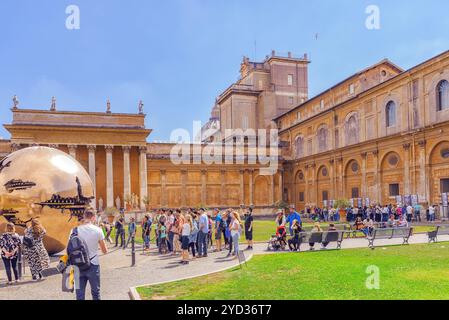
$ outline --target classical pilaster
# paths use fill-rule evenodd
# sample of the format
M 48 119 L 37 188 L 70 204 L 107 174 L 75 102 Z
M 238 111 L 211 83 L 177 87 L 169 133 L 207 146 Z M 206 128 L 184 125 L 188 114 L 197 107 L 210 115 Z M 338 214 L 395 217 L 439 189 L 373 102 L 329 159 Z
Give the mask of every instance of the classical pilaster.
M 340 198 L 345 198 L 344 182 L 343 175 L 344 175 L 343 170 L 343 159 L 344 158 L 340 157 L 337 159 L 338 165 L 337 163 L 338 169 L 339 181 L 338 186 L 339 184 L 339 189 L 338 193 Z
M 379 159 L 378 154 L 379 156 L 379 152 L 378 150 L 374 150 L 372 153 L 374 157 L 375 170 L 374 175 L 375 173 L 374 181 L 375 179 L 375 190 L 376 202 L 380 204 L 384 204 L 382 202 L 381 188 L 380 173 Z
M 404 155 L 404 193 L 407 195 L 411 194 L 410 181 L 410 147 L 411 147 L 410 143 L 405 143 L 404 145 L 403 143 Z
M 148 194 L 147 173 L 147 147 L 145 146 L 141 146 L 143 147 L 139 147 L 139 172 L 140 180 L 139 178 L 140 184 L 140 206 L 141 210 L 146 210 L 145 199 L 148 199 Z
M 68 149 L 70 156 L 71 156 L 75 159 L 76 159 L 77 153 L 77 145 L 68 145 Z
M 226 171 L 224 170 L 222 170 L 220 171 L 221 175 L 220 179 L 221 183 L 221 203 L 224 204 L 226 203 Z
M 254 171 L 255 170 L 252 169 L 248 170 L 249 174 L 249 201 L 250 205 L 253 205 L 254 203 L 254 184 L 253 186 L 254 180 Z
M 419 195 L 420 201 L 425 202 L 427 202 L 426 185 L 426 165 L 425 154 L 426 140 L 422 140 L 418 142 L 419 148 L 419 158 L 420 174 L 418 191 Z
M 123 195 L 124 199 L 128 199 L 131 195 L 131 184 L 130 163 L 130 156 L 131 146 L 122 146 L 123 152 L 123 158 L 124 178 L 124 191 Z
M 274 205 L 275 204 L 274 197 L 274 176 L 275 175 L 271 174 L 269 180 L 270 185 L 269 186 L 269 203 L 270 205 Z
M 312 201 L 315 205 L 318 205 L 318 193 L 317 178 L 316 169 L 316 165 L 315 163 L 311 163 L 310 166 L 312 174 L 312 194 L 313 196 L 311 197 Z
M 181 170 L 181 205 L 182 207 L 186 207 L 187 205 L 187 170 L 183 170 L 185 169 Z
M 245 204 L 244 193 L 244 176 L 245 170 L 241 169 L 240 171 L 239 169 L 239 175 L 240 193 L 240 199 L 239 197 L 240 204 Z
M 114 146 L 110 145 L 106 145 L 105 147 L 106 155 L 106 206 L 107 208 L 114 207 L 114 201 L 113 168 L 113 152 Z
M 206 206 L 207 200 L 207 170 L 201 170 L 201 203 L 205 206 Z
M 167 202 L 166 182 L 166 170 L 164 169 L 162 170 L 161 171 L 161 206 L 164 207 L 168 205 Z
M 335 170 L 334 165 L 335 167 L 335 163 L 334 159 L 330 159 L 329 162 L 329 172 L 331 184 L 332 188 L 331 189 L 330 200 L 333 200 L 337 198 L 336 196 L 337 194 L 337 184 L 335 180 L 335 176 L 334 172 Z
M 92 208 L 96 208 L 96 167 L 95 158 L 96 146 L 94 145 L 89 145 L 87 146 L 88 152 L 88 165 L 89 175 L 92 181 L 93 185 L 93 190 L 94 198 L 91 203 Z
M 283 177 L 284 171 L 283 169 L 279 169 L 279 182 L 278 180 L 279 186 L 278 184 L 279 191 L 278 189 L 279 197 L 279 201 L 282 201 L 284 197 L 283 196 Z
M 367 152 L 363 152 L 361 153 L 362 165 L 361 171 L 362 175 L 362 192 L 361 197 L 363 198 L 367 197 L 367 177 L 366 173 L 367 159 Z
M 311 203 L 310 199 L 309 188 L 309 165 L 307 164 L 306 163 L 304 172 L 305 186 L 305 199 L 304 199 L 306 204 L 310 204 Z M 295 193 L 294 198 L 295 200 L 297 196 L 297 195 Z

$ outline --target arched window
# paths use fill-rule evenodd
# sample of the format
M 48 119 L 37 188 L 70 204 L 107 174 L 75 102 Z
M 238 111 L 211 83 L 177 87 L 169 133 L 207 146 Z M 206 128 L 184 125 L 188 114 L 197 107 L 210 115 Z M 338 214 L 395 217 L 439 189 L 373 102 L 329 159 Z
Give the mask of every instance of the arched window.
M 346 146 L 359 143 L 359 127 L 358 116 L 357 114 L 353 114 L 346 120 L 345 125 L 345 144 Z
M 396 125 L 396 105 L 394 101 L 391 101 L 387 103 L 386 108 L 386 125 L 387 127 L 391 127 Z
M 441 111 L 445 109 L 449 109 L 449 83 L 447 80 L 443 80 L 438 84 L 437 89 L 437 111 Z
M 318 129 L 317 134 L 318 150 L 319 152 L 323 152 L 328 150 L 328 131 L 326 126 L 323 126 Z
M 295 154 L 297 159 L 302 158 L 304 155 L 304 139 L 302 136 L 298 136 L 295 141 Z

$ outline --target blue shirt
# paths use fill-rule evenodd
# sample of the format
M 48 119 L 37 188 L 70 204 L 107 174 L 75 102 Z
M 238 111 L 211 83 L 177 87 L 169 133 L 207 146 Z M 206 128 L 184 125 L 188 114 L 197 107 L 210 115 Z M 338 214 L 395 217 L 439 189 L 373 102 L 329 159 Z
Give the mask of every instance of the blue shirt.
M 206 214 L 202 214 L 200 217 L 199 221 L 200 229 L 203 233 L 208 233 L 209 231 L 209 223 L 208 218 Z
M 300 225 L 301 223 L 301 217 L 296 211 L 294 212 L 289 214 L 288 218 L 287 219 L 288 224 L 289 222 L 289 228 L 291 232 L 292 225 L 294 220 L 297 220 Z

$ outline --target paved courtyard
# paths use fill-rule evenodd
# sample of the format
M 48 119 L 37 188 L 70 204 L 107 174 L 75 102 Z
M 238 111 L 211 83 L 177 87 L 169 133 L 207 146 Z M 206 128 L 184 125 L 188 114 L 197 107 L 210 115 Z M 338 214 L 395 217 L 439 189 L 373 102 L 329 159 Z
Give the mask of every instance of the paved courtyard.
M 154 251 L 147 255 L 143 255 L 140 248 L 136 254 L 137 265 L 131 268 L 131 249 L 126 250 L 111 248 L 111 252 L 100 258 L 102 267 L 101 271 L 102 291 L 102 298 L 109 300 L 124 300 L 129 299 L 129 288 L 146 284 L 150 284 L 200 275 L 209 272 L 217 271 L 237 265 L 237 261 L 225 257 L 225 252 L 209 254 L 209 257 L 192 261 L 189 265 L 183 266 L 178 263 L 180 258 L 167 255 L 161 256 Z M 61 276 L 57 275 L 48 278 L 40 282 L 30 282 L 30 273 L 27 268 L 24 281 L 17 285 L 6 286 L 4 270 L 0 270 L 0 300 L 11 300 L 15 299 L 28 300 L 74 300 L 74 294 L 61 292 Z M 354 239 L 346 239 L 342 244 L 342 249 L 359 248 L 366 248 L 368 243 L 366 239 L 358 238 Z M 410 244 L 427 243 L 428 239 L 426 234 L 418 234 L 410 238 Z M 391 240 L 379 240 L 375 242 L 376 246 L 398 245 L 402 243 L 401 238 Z M 266 254 L 267 245 L 263 242 L 255 245 L 253 254 Z M 449 241 L 449 236 L 441 236 L 438 241 Z M 309 245 L 303 244 L 301 250 L 307 250 Z M 52 259 L 52 265 L 56 265 L 57 259 Z M 89 291 L 86 297 L 90 298 Z

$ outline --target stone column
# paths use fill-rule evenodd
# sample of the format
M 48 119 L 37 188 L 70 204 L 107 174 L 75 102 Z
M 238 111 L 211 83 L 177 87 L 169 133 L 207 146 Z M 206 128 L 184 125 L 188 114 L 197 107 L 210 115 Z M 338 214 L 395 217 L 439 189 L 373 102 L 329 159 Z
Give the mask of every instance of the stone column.
M 226 202 L 226 172 L 225 170 L 221 170 L 221 203 L 223 206 Z
M 76 159 L 77 153 L 77 145 L 68 145 L 68 148 L 70 156 L 71 156 L 75 159 Z
M 308 168 L 309 170 L 309 165 L 307 164 L 306 163 L 304 172 L 305 186 L 305 197 L 304 202 L 305 200 L 306 205 L 310 205 L 311 201 L 310 202 L 309 187 L 309 173 Z M 295 200 L 297 195 L 295 193 L 294 198 Z
M 254 205 L 254 189 L 253 182 L 254 184 L 253 177 L 254 171 L 255 170 L 252 169 L 248 170 L 249 174 L 249 201 L 250 205 Z
M 337 159 L 338 163 L 339 179 L 339 198 L 343 198 L 342 199 L 346 197 L 344 187 L 344 181 L 343 176 L 344 178 L 343 165 L 343 158 L 341 157 Z
M 334 159 L 330 159 L 329 162 L 329 174 L 332 187 L 330 191 L 332 192 L 329 195 L 330 199 L 328 200 L 336 200 L 337 189 L 337 185 L 335 180 L 334 167 L 335 162 Z
M 405 143 L 404 145 L 403 143 L 404 153 L 404 192 L 406 195 L 410 195 L 411 191 L 410 184 L 410 148 L 411 144 L 409 143 Z
M 110 145 L 106 145 L 105 147 L 106 153 L 106 206 L 107 208 L 114 207 L 114 193 L 113 172 L 113 152 L 114 146 Z
M 284 171 L 283 169 L 279 169 L 279 187 L 278 185 L 279 191 L 278 189 L 279 195 L 279 201 L 283 201 L 284 198 L 283 193 L 283 177 Z
M 374 150 L 373 152 L 375 168 L 374 175 L 375 173 L 374 181 L 375 179 L 375 194 L 377 203 L 382 205 L 381 184 L 380 171 L 378 155 L 379 155 L 379 151 L 378 150 Z
M 89 175 L 92 181 L 93 185 L 93 193 L 95 198 L 91 201 L 91 206 L 96 209 L 96 162 L 95 158 L 96 146 L 94 145 L 89 145 L 87 146 L 88 152 L 88 165 Z
M 207 206 L 207 171 L 205 170 L 201 170 L 201 201 L 204 206 Z
M 181 186 L 182 184 L 181 191 L 181 205 L 182 207 L 186 207 L 187 205 L 187 196 L 186 192 L 187 188 L 187 170 L 181 170 Z
M 270 177 L 269 184 L 270 182 L 269 189 L 269 205 L 274 205 L 275 201 L 274 200 L 274 177 L 273 173 Z
M 425 152 L 426 140 L 422 140 L 418 142 L 419 148 L 419 162 L 420 170 L 419 185 L 418 190 L 420 201 L 427 202 L 428 200 L 426 192 L 427 188 L 426 187 L 426 165 Z
M 139 147 L 139 172 L 140 180 L 139 178 L 140 184 L 140 206 L 141 210 L 146 210 L 145 199 L 146 197 L 148 200 L 148 194 L 147 173 L 147 148 L 146 146 L 143 146 Z
M 167 201 L 166 184 L 166 170 L 161 170 L 161 206 L 163 207 L 167 206 Z
M 123 160 L 124 180 L 124 188 L 123 199 L 129 199 L 131 195 L 131 184 L 130 163 L 130 156 L 131 146 L 124 146 L 122 147 L 123 151 Z
M 314 204 L 317 205 L 318 205 L 318 187 L 316 182 L 317 180 L 316 168 L 316 164 L 314 163 L 309 166 L 312 168 L 312 192 L 313 196 L 311 198 Z
M 367 154 L 368 153 L 365 152 L 361 153 L 362 163 L 361 174 L 362 172 L 362 192 L 360 196 L 362 198 L 366 198 L 367 196 L 367 187 L 366 170 Z
M 239 198 L 240 204 L 245 204 L 244 193 L 244 174 L 245 170 L 242 169 L 239 171 L 240 175 L 240 200 Z

